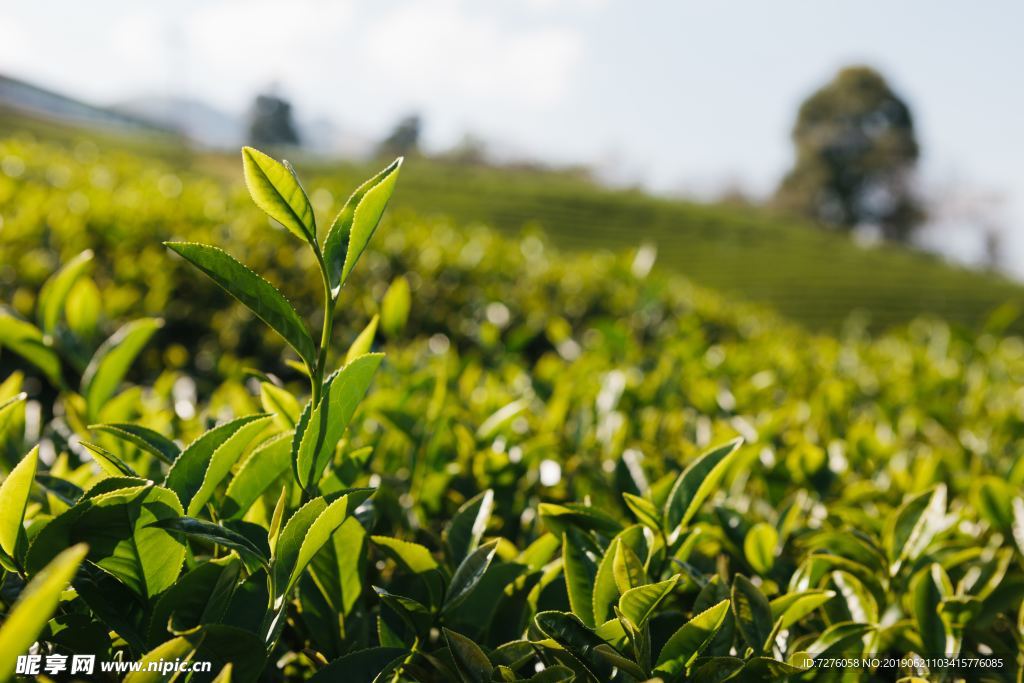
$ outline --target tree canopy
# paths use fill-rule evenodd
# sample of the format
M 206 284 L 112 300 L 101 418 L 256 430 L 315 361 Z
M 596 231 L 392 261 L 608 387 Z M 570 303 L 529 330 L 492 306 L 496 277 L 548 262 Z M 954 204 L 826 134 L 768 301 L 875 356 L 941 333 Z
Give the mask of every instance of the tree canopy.
M 912 190 L 911 177 L 919 152 L 912 115 L 908 106 L 879 73 L 868 67 L 859 66 L 842 69 L 832 81 L 814 93 L 801 105 L 792 134 L 796 156 L 795 165 L 780 184 L 777 199 L 783 207 L 806 215 L 823 224 L 849 230 L 866 226 L 876 227 L 887 239 L 905 241 L 923 218 L 923 211 Z

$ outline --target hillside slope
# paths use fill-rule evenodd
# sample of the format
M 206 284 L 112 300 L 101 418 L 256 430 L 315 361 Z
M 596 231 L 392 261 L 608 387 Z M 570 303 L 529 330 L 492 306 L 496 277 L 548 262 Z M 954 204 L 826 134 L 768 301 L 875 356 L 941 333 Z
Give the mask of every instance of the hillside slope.
M 658 247 L 658 266 L 684 274 L 698 284 L 714 288 L 740 299 L 770 305 L 787 317 L 816 330 L 833 331 L 853 314 L 863 314 L 874 328 L 884 328 L 926 313 L 976 329 L 995 309 L 1007 303 L 1018 306 L 1024 301 L 1024 287 L 1003 277 L 953 266 L 936 257 L 889 245 L 865 248 L 843 235 L 822 230 L 759 209 L 695 203 L 651 197 L 637 191 L 612 191 L 567 173 L 468 166 L 416 158 L 403 168 L 403 185 L 393 204 L 427 216 L 444 216 L 460 224 L 485 223 L 511 235 L 533 226 L 542 229 L 557 246 L 573 250 L 630 249 L 647 242 Z M 57 124 L 31 120 L 9 112 L 0 112 L 0 141 L 28 135 L 51 146 L 71 148 L 81 139 L 96 140 L 100 150 L 156 158 L 183 173 L 212 178 L 240 190 L 234 155 L 196 153 L 158 141 L 123 139 L 106 132 L 99 136 Z M 307 190 L 324 189 L 333 195 L 345 193 L 371 170 L 366 164 L 337 164 L 311 159 L 299 167 L 314 178 Z

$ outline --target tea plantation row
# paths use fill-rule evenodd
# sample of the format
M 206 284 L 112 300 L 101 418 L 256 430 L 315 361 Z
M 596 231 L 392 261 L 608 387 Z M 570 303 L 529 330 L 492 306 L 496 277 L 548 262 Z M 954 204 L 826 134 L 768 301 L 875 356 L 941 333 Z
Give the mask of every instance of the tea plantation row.
M 35 640 L 40 654 L 211 661 L 221 680 L 577 680 L 764 680 L 915 675 L 950 680 L 964 670 L 947 658 L 978 658 L 995 680 L 1013 680 L 1020 665 L 1024 588 L 1023 341 L 993 332 L 971 335 L 924 318 L 879 337 L 850 326 L 841 337 L 821 336 L 649 268 L 648 252 L 568 255 L 535 234 L 516 240 L 399 210 L 386 218 L 364 253 L 357 248 L 372 211 L 342 213 L 338 225 L 352 233 L 345 262 L 362 259 L 338 295 L 335 330 L 321 359 L 308 354 L 297 328 L 262 309 L 299 353 L 160 243 L 175 235 L 225 248 L 273 282 L 318 329 L 322 262 L 331 297 L 340 261 L 317 257 L 332 216 L 324 193 L 311 192 L 321 229 L 302 210 L 288 235 L 207 176 L 176 172 L 138 157 L 20 142 L 22 164 L 3 188 L 3 279 L 13 305 L 0 316 L 0 359 L 14 371 L 0 385 L 0 422 L 5 476 L 0 493 L 4 623 L 0 628 L 0 678 Z M 899 668 L 823 669 L 835 657 L 901 658 Z M 174 250 L 216 272 L 195 248 L 175 244 Z M 292 177 L 266 161 L 271 187 Z

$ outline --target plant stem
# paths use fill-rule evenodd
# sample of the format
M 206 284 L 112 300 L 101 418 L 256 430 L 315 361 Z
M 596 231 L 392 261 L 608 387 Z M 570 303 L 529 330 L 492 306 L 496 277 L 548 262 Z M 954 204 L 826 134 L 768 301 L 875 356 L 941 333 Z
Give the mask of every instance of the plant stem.
M 330 281 L 325 262 L 319 248 L 315 248 L 314 252 L 317 259 L 324 290 L 324 313 L 318 359 L 311 375 L 312 401 L 314 406 L 318 404 L 322 394 L 324 372 L 327 360 L 327 355 L 331 339 L 335 301 L 331 293 Z

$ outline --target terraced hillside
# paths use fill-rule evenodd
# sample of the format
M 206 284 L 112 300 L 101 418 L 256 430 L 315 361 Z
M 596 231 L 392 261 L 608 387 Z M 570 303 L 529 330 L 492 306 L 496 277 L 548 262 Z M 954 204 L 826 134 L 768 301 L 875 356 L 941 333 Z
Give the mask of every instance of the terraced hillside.
M 658 247 L 658 266 L 680 272 L 698 283 L 738 298 L 770 305 L 789 318 L 817 330 L 834 331 L 853 313 L 863 314 L 874 328 L 884 328 L 925 313 L 973 328 L 981 327 L 997 307 L 1024 303 L 1024 288 L 1001 276 L 955 267 L 935 257 L 894 246 L 861 247 L 843 235 L 830 233 L 757 208 L 701 204 L 652 197 L 637 191 L 612 191 L 569 173 L 489 168 L 419 159 L 405 167 L 402 192 L 395 199 L 395 206 L 429 216 L 444 216 L 459 224 L 484 223 L 512 235 L 532 226 L 542 229 L 557 246 L 573 250 L 628 249 L 647 242 Z M 9 112 L 0 114 L 0 156 L 19 154 L 17 141 L 31 140 L 55 155 L 85 139 L 98 139 L 98 148 L 109 154 L 158 160 L 183 177 L 194 177 L 239 191 L 235 155 L 190 152 L 164 139 L 129 140 L 110 134 L 83 133 L 57 124 L 28 120 Z M 314 179 L 308 189 L 340 194 L 369 173 L 371 166 L 329 164 L 309 158 L 298 166 Z M 6 215 L 17 210 L 9 205 L 23 179 L 0 176 L 9 183 L 8 199 L 0 207 Z

